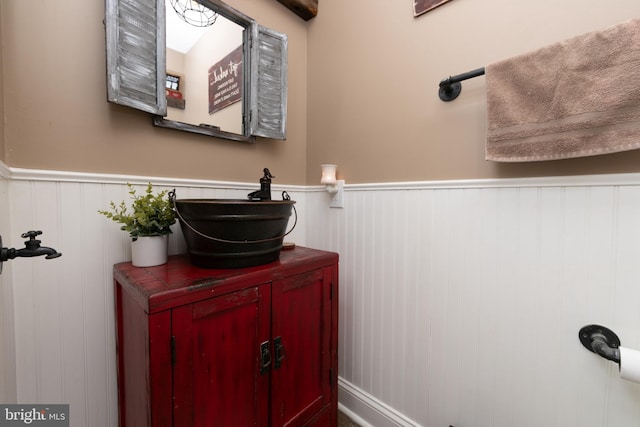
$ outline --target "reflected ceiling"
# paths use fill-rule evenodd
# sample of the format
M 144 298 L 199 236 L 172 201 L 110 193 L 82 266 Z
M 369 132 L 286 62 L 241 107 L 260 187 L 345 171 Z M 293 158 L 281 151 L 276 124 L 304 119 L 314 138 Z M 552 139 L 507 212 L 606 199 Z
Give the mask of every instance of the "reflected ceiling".
M 165 3 L 166 11 L 166 47 L 184 54 L 188 52 L 189 50 L 210 27 L 197 27 L 184 22 L 177 14 L 167 0 Z

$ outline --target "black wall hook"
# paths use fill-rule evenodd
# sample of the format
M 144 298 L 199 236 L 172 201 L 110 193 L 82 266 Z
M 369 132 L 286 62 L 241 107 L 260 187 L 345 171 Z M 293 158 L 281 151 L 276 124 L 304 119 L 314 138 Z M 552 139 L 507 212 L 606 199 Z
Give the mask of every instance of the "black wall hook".
M 605 358 L 606 359 L 620 364 L 620 353 L 619 349 L 620 345 L 620 341 L 617 335 L 612 331 L 604 326 L 596 325 L 587 325 L 580 329 L 579 334 L 579 339 L 585 348 Z

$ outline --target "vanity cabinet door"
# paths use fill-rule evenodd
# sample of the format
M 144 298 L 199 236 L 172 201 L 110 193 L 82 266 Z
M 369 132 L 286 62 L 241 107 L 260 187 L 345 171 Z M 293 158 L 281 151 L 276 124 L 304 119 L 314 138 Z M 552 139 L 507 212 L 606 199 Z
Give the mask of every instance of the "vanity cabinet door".
M 269 409 L 269 366 L 261 370 L 261 364 L 268 365 L 270 354 L 260 354 L 268 345 L 270 338 L 270 284 L 264 284 L 173 309 L 172 326 L 175 353 L 173 363 L 174 403 L 174 426 L 195 426 L 220 427 L 267 426 Z
M 275 281 L 272 285 L 272 326 L 273 360 L 271 399 L 271 426 L 295 426 L 306 425 L 323 410 L 328 413 L 332 399 L 331 339 L 332 329 L 332 282 L 332 268 L 321 268 Z

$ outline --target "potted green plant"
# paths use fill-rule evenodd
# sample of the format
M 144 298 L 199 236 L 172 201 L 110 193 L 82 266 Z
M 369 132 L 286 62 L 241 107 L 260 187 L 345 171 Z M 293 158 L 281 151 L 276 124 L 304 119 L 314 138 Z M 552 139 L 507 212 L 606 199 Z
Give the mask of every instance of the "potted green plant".
M 154 195 L 152 185 L 149 181 L 144 195 L 138 195 L 132 184 L 128 183 L 129 193 L 133 201 L 130 208 L 123 201 L 118 204 L 110 201 L 110 210 L 98 210 L 99 213 L 122 225 L 120 230 L 127 231 L 132 238 L 132 262 L 134 266 L 146 267 L 164 264 L 167 260 L 167 252 L 168 234 L 172 233 L 170 226 L 176 223 L 176 215 L 171 200 L 168 196 L 168 190 L 161 191 Z

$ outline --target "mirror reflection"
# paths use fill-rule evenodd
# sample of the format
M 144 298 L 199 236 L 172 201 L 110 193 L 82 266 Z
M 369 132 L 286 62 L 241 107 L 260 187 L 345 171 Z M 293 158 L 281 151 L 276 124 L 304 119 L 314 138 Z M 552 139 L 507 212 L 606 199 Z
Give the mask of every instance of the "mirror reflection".
M 212 25 L 202 27 L 189 24 L 181 18 L 168 0 L 166 4 L 166 72 L 167 112 L 166 119 L 198 126 L 205 126 L 236 134 L 243 134 L 243 34 L 244 28 L 219 14 Z

